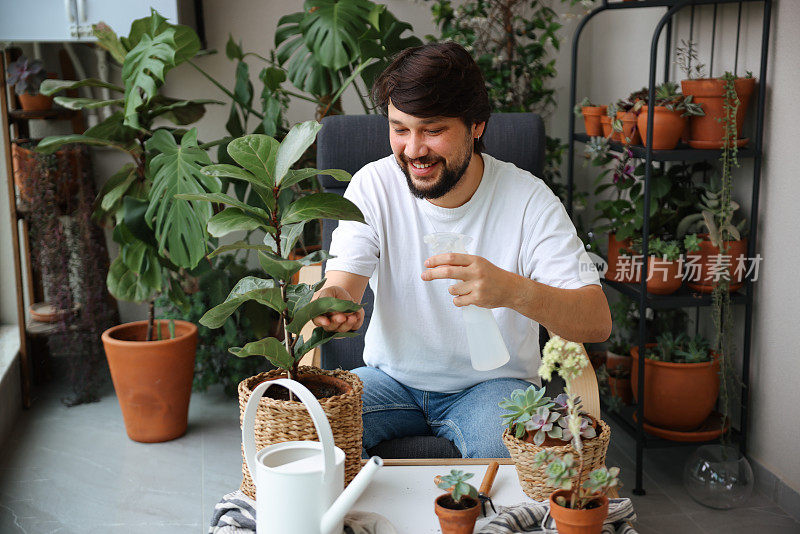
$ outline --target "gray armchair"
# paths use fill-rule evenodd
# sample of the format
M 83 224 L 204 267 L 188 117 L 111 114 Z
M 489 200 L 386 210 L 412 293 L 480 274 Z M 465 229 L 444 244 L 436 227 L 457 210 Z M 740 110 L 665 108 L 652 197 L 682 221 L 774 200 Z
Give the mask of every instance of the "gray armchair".
M 391 153 L 387 118 L 380 115 L 338 115 L 324 118 L 317 142 L 317 169 L 338 168 L 353 174 L 369 162 L 377 160 Z M 545 157 L 545 135 L 543 123 L 539 115 L 531 113 L 502 113 L 492 115 L 488 123 L 484 138 L 487 153 L 500 160 L 511 162 L 537 176 L 542 176 Z M 407 437 L 385 441 L 367 452 L 386 458 L 452 458 L 462 456 L 457 448 L 447 439 L 431 435 Z M 323 346 L 321 352 L 321 366 L 325 369 L 341 368 L 350 370 L 364 365 L 362 357 L 364 346 L 363 336 L 333 341 Z M 335 180 L 327 176 L 320 176 L 321 183 L 326 192 L 343 194 L 347 184 Z M 368 286 L 362 300 L 365 308 L 365 320 L 360 332 L 364 333 L 369 324 L 373 307 L 373 293 Z M 332 233 L 339 221 L 323 220 L 323 249 L 329 249 Z M 540 342 L 547 340 L 547 334 L 540 331 Z

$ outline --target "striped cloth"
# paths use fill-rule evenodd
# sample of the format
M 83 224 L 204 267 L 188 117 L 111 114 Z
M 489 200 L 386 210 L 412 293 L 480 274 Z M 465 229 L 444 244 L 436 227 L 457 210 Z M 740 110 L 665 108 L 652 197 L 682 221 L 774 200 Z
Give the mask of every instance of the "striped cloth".
M 549 502 L 523 503 L 508 507 L 498 507 L 498 515 L 478 522 L 477 534 L 504 534 L 527 533 L 557 534 L 555 523 L 549 513 Z M 629 523 L 637 519 L 630 499 L 626 498 L 609 499 L 609 512 L 603 527 L 602 534 L 637 534 Z
M 239 490 L 224 495 L 220 502 L 216 504 L 212 515 L 209 534 L 255 534 L 256 530 L 255 509 L 255 501 Z M 350 511 L 345 517 L 344 534 L 398 534 L 386 518 L 376 513 L 357 511 Z

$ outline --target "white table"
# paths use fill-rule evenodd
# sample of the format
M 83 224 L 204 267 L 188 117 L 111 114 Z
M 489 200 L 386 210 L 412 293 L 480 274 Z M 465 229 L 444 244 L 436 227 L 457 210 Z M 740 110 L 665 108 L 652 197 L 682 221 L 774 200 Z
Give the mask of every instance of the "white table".
M 490 459 L 438 459 L 434 460 L 387 460 L 352 509 L 379 513 L 391 522 L 399 534 L 432 534 L 440 532 L 438 519 L 434 511 L 434 499 L 444 492 L 436 487 L 433 481 L 435 476 L 449 474 L 451 469 L 458 469 L 475 474 L 469 481 L 474 487 L 479 488 Z M 500 459 L 501 463 L 490 494 L 495 506 L 506 506 L 533 501 L 524 494 L 518 480 L 516 469 L 509 459 Z M 493 515 L 491 509 L 487 503 L 487 513 Z

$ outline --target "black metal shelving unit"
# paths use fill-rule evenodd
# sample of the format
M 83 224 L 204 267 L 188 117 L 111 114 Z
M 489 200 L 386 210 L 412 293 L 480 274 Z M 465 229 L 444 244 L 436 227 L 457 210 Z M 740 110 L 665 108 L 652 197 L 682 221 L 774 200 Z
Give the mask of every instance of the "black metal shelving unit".
M 645 159 L 644 194 L 644 219 L 642 231 L 642 273 L 647 273 L 652 162 L 666 162 L 711 161 L 719 159 L 721 151 L 692 149 L 682 145 L 673 150 L 652 150 L 654 98 L 655 94 L 658 44 L 663 31 L 666 26 L 663 79 L 668 82 L 672 42 L 672 20 L 675 14 L 685 8 L 691 8 L 690 37 L 694 26 L 695 6 L 714 5 L 711 54 L 709 76 L 713 68 L 714 41 L 716 34 L 717 6 L 721 4 L 739 4 L 734 74 L 737 70 L 742 12 L 742 3 L 763 3 L 763 17 L 758 92 L 755 130 L 747 147 L 738 150 L 738 158 L 753 158 L 753 178 L 748 246 L 748 258 L 755 258 L 758 215 L 758 205 L 762 158 L 766 72 L 772 0 L 651 0 L 623 2 L 603 0 L 602 4 L 590 12 L 580 21 L 573 39 L 570 91 L 567 183 L 568 187 L 567 210 L 572 217 L 574 174 L 575 142 L 586 143 L 589 139 L 587 134 L 575 134 L 575 120 L 572 109 L 576 102 L 576 86 L 578 47 L 582 31 L 590 20 L 600 13 L 607 11 L 652 8 L 666 8 L 665 12 L 654 29 L 650 50 L 647 131 L 646 146 L 631 146 L 635 158 Z M 604 281 L 606 287 L 621 292 L 639 303 L 639 352 L 644 355 L 646 339 L 646 311 L 694 307 L 698 319 L 700 307 L 711 306 L 711 295 L 701 295 L 683 288 L 673 295 L 661 296 L 648 294 L 646 290 L 646 276 L 641 276 L 641 283 L 629 284 L 610 281 Z M 740 428 L 731 435 L 737 439 L 742 453 L 746 455 L 748 417 L 750 350 L 752 329 L 753 291 L 752 275 L 748 273 L 740 290 L 732 295 L 731 303 L 745 306 L 745 317 L 743 334 L 742 393 L 741 401 Z M 610 414 L 620 427 L 634 436 L 636 443 L 636 483 L 632 493 L 643 496 L 643 460 L 644 448 L 680 445 L 698 445 L 694 443 L 673 442 L 646 435 L 641 417 L 633 418 L 633 411 L 643 413 L 644 380 L 638 380 L 638 404 L 618 414 Z M 639 376 L 644 377 L 645 358 L 638 358 Z M 610 142 L 611 150 L 622 151 L 622 143 Z

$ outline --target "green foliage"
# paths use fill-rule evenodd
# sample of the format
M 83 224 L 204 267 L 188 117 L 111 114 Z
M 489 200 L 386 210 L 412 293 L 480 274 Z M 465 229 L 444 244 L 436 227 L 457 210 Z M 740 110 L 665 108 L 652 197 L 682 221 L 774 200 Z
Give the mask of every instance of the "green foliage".
M 590 107 L 595 106 L 588 97 L 584 97 L 579 103 L 575 105 L 573 109 L 573 113 L 577 116 L 582 116 L 582 109 L 585 107 Z
M 545 396 L 545 388 L 541 388 L 531 385 L 526 390 L 520 389 L 512 391 L 509 398 L 501 400 L 499 406 L 509 412 L 501 415 L 504 424 L 514 433 L 517 438 L 522 438 L 525 432 L 525 423 L 530 420 L 533 415 L 541 407 L 549 408 L 555 405 L 550 398 Z
M 282 204 L 279 200 L 282 190 L 292 186 L 287 177 L 298 171 L 291 169 L 313 142 L 321 126 L 313 121 L 295 125 L 281 142 L 264 135 L 250 135 L 231 141 L 227 149 L 232 160 L 241 165 L 241 169 L 218 165 L 207 166 L 202 171 L 205 175 L 223 174 L 233 180 L 245 182 L 258 191 L 260 196 L 247 203 L 219 193 L 193 194 L 179 194 L 175 198 L 221 203 L 226 206 L 215 218 L 232 211 L 231 221 L 246 216 L 260 230 L 266 234 L 265 245 L 253 245 L 243 241 L 221 247 L 211 255 L 237 250 L 257 250 L 262 268 L 271 279 L 245 276 L 233 287 L 224 302 L 210 309 L 200 320 L 201 325 L 217 329 L 244 304 L 253 301 L 268 307 L 281 315 L 278 335 L 271 335 L 229 350 L 237 357 L 263 356 L 273 364 L 289 371 L 292 377 L 296 379 L 299 360 L 309 350 L 331 339 L 350 336 L 354 334 L 327 333 L 319 326 L 307 341 L 299 333 L 304 325 L 315 316 L 336 311 L 353 312 L 362 307 L 352 302 L 328 297 L 311 301 L 313 294 L 321 285 L 291 284 L 291 278 L 303 265 L 329 258 L 325 251 L 300 260 L 287 260 L 289 249 L 285 246 L 283 233 L 314 217 L 364 222 L 363 214 L 353 203 L 341 197 L 334 201 L 325 194 L 313 194 Z M 227 225 L 213 219 L 208 222 L 221 237 L 237 225 Z M 329 172 L 339 179 L 350 179 L 346 172 L 337 170 L 324 171 L 313 172 Z
M 710 343 L 700 334 L 690 339 L 686 334 L 682 332 L 675 336 L 672 332 L 664 332 L 657 337 L 657 348 L 646 351 L 646 357 L 653 360 L 674 363 L 700 363 L 710 361 L 712 356 L 710 349 Z
M 7 84 L 13 87 L 16 94 L 36 94 L 40 91 L 40 86 L 46 78 L 46 73 L 41 61 L 37 60 L 30 60 L 23 55 L 7 66 Z
M 616 467 L 608 468 L 599 468 L 591 472 L 582 486 L 578 488 L 573 488 L 573 479 L 578 478 L 583 465 L 576 465 L 573 455 L 569 453 L 560 458 L 556 457 L 550 450 L 545 449 L 535 454 L 533 467 L 547 466 L 545 472 L 548 477 L 548 485 L 560 489 L 570 490 L 569 500 L 562 496 L 556 497 L 556 502 L 561 506 L 577 510 L 586 509 L 592 501 L 607 494 L 614 487 L 619 486 L 618 474 L 620 470 Z
M 465 481 L 475 476 L 473 473 L 465 473 L 461 470 L 452 469 L 450 474 L 441 476 L 441 481 L 437 485 L 440 489 L 447 490 L 452 487 L 453 488 L 450 492 L 453 500 L 458 503 L 463 496 L 467 495 L 477 500 L 478 498 L 478 493 L 475 487 Z
M 674 63 L 683 71 L 687 79 L 705 78 L 705 65 L 699 62 L 699 57 L 696 48 L 696 43 L 692 40 L 688 40 L 681 39 L 681 45 L 676 47 Z
M 727 202 L 723 203 L 724 192 L 721 188 L 717 189 L 713 180 L 711 185 L 700 184 L 700 201 L 694 205 L 695 211 L 683 217 L 677 226 L 676 235 L 680 237 L 705 231 L 708 235 L 712 244 L 717 247 L 721 247 L 723 241 L 740 240 L 746 229 L 746 219 L 736 213 L 740 207 L 738 203 L 729 198 Z

